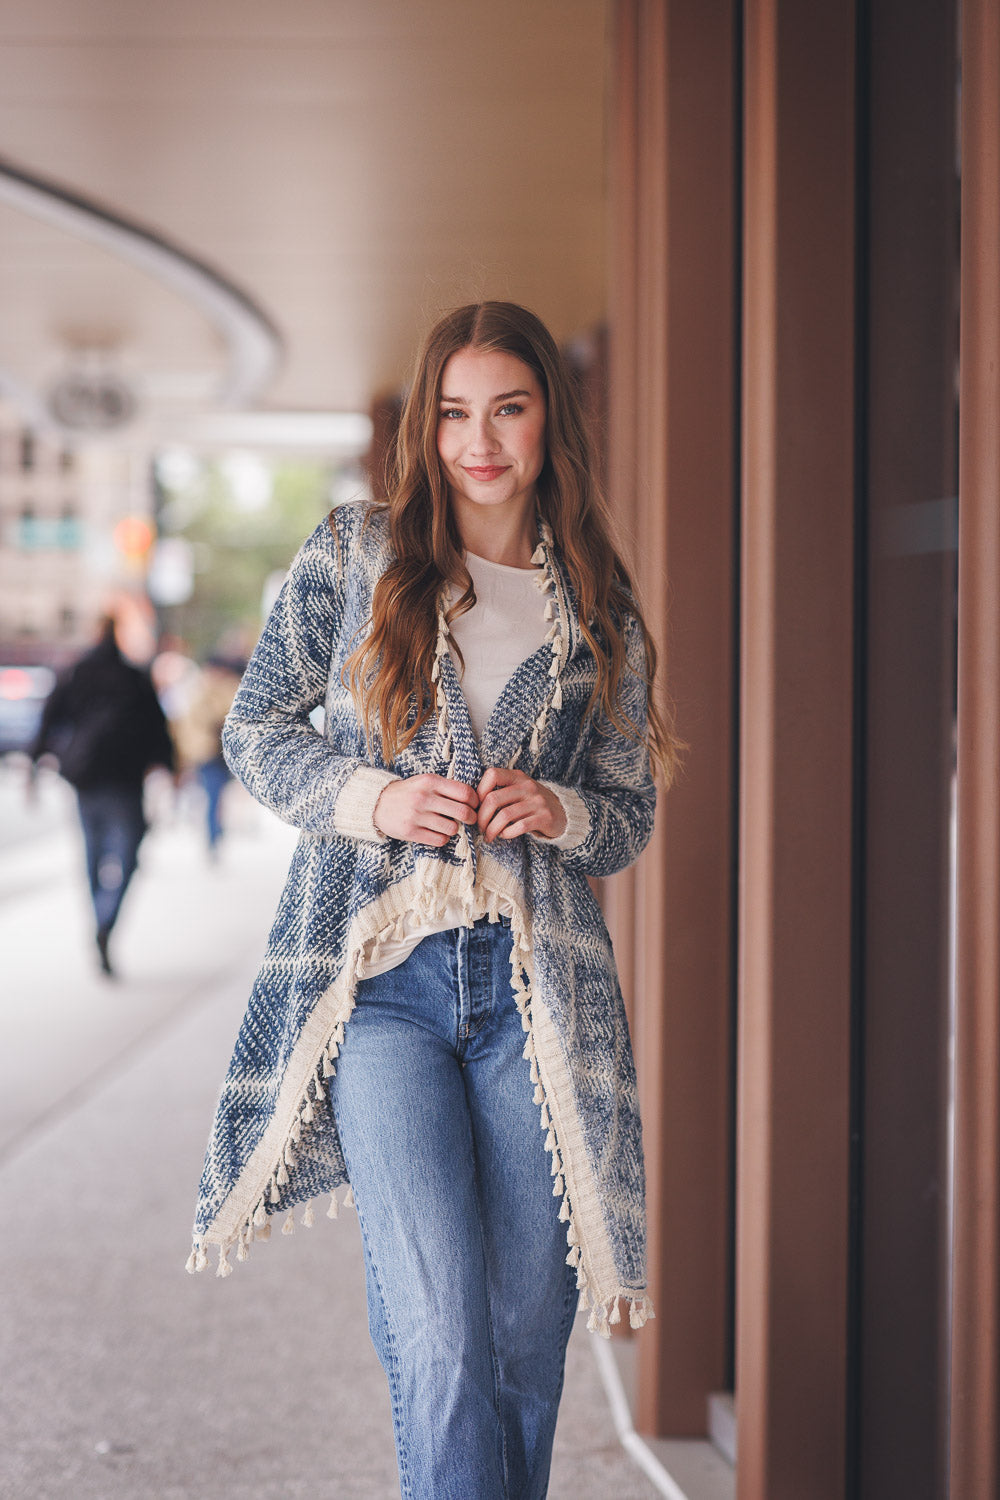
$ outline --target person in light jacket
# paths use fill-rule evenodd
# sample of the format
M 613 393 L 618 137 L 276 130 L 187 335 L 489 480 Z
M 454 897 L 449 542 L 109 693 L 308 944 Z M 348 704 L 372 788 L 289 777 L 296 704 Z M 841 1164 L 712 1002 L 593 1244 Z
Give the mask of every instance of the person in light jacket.
M 606 1335 L 625 1305 L 636 1328 L 652 1312 L 645 1284 L 644 1180 L 635 1072 L 610 940 L 586 877 L 609 875 L 637 858 L 653 830 L 656 765 L 669 779 L 676 743 L 650 692 L 656 658 L 624 565 L 614 546 L 575 390 L 551 336 L 535 315 L 511 303 L 485 302 L 453 311 L 432 329 L 421 353 L 398 435 L 396 473 L 387 504 L 341 505 L 316 530 L 297 555 L 239 689 L 222 737 L 231 768 L 256 797 L 302 831 L 219 1103 L 205 1163 L 189 1270 L 202 1270 L 213 1246 L 224 1278 L 281 1215 L 284 1234 L 314 1222 L 314 1198 L 330 1193 L 329 1216 L 354 1203 L 363 1235 L 370 1331 L 389 1383 L 402 1496 L 534 1500 L 545 1495 L 568 1336 L 578 1299 L 591 1308 L 589 1326 Z M 309 719 L 323 705 L 322 733 Z

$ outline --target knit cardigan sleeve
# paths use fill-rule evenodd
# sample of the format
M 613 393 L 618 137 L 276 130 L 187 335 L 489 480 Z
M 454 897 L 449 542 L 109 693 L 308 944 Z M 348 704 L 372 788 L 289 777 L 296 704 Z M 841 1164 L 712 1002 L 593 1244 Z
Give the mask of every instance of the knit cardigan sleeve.
M 572 847 L 563 847 L 560 857 L 567 867 L 575 867 L 587 876 L 609 876 L 633 863 L 648 843 L 653 829 L 656 795 L 647 745 L 620 732 L 604 713 L 598 713 L 580 778 L 569 787 L 579 801 L 578 811 L 569 810 L 564 838 L 578 838 Z M 626 626 L 626 665 L 618 697 L 623 714 L 642 733 L 646 732 L 648 696 L 644 644 L 640 626 L 633 617 Z
M 375 842 L 384 837 L 369 822 L 353 817 L 349 828 L 337 814 L 338 796 L 350 779 L 356 788 L 365 772 L 373 782 L 371 806 L 390 774 L 367 766 L 357 757 L 340 754 L 314 727 L 308 716 L 325 701 L 332 654 L 343 624 L 345 588 L 341 554 L 346 541 L 333 529 L 341 520 L 336 514 L 309 537 L 295 558 L 250 661 L 223 729 L 223 750 L 229 766 L 255 798 L 287 822 L 307 832 L 320 835 L 347 834 Z

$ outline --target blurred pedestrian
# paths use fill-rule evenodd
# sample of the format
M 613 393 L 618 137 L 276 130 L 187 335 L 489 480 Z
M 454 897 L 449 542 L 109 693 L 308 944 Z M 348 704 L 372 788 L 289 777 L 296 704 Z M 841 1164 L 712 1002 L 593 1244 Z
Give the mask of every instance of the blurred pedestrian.
M 222 656 L 212 656 L 206 662 L 182 712 L 170 724 L 182 768 L 193 770 L 204 792 L 207 841 L 210 858 L 215 856 L 223 831 L 221 804 L 225 786 L 232 778 L 222 752 L 222 728 L 236 692 L 245 663 L 235 663 Z
M 214 1244 L 223 1277 L 281 1213 L 291 1233 L 294 1208 L 326 1190 L 357 1205 L 365 1254 L 370 1333 L 388 1377 L 403 1496 L 541 1499 L 545 1495 L 569 1330 L 582 1293 L 593 1329 L 646 1321 L 644 1186 L 635 1071 L 610 940 L 586 877 L 610 875 L 636 859 L 653 831 L 656 765 L 669 777 L 676 744 L 650 693 L 656 657 L 611 530 L 574 385 L 549 332 L 529 311 L 490 301 L 448 314 L 428 336 L 401 420 L 395 479 L 386 505 L 340 505 L 302 546 L 251 660 L 223 733 L 230 762 L 251 793 L 303 832 L 221 1097 L 207 1157 L 190 1271 L 202 1269 Z M 325 704 L 322 732 L 310 719 Z
M 87 874 L 96 924 L 96 944 L 103 973 L 112 974 L 108 940 L 118 917 L 123 897 L 137 865 L 138 850 L 147 827 L 142 803 L 145 774 L 156 765 L 173 770 L 175 752 L 149 674 L 124 660 L 116 640 L 114 618 L 106 617 L 101 623 L 98 643 L 58 680 L 44 707 L 38 734 L 30 753 L 34 764 L 46 753 L 56 758 L 60 775 L 75 789 L 85 848 Z

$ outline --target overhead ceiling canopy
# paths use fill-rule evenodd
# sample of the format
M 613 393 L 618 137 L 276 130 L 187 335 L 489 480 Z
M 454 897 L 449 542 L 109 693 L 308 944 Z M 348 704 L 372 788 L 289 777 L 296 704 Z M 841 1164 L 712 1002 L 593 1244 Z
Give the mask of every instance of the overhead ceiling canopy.
M 449 0 L 287 0 L 280 6 L 255 0 L 4 0 L 0 7 L 0 157 L 152 231 L 213 268 L 276 326 L 284 347 L 278 370 L 257 399 L 267 406 L 364 411 L 375 395 L 402 384 L 422 329 L 446 307 L 483 296 L 510 297 L 535 307 L 562 338 L 599 320 L 604 312 L 604 110 L 606 6 L 602 0 Z M 75 355 L 102 349 L 160 407 L 195 406 L 217 387 L 227 353 L 217 324 L 183 294 L 115 252 L 8 203 L 0 206 L 0 369 L 23 391 L 43 391 Z

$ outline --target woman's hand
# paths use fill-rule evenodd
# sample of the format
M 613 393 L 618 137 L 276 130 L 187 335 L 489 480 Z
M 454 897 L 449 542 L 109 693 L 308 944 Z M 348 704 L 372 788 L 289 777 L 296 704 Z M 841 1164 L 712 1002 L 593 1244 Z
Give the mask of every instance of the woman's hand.
M 499 768 L 489 768 L 478 785 L 478 825 L 487 843 L 499 837 L 509 839 L 531 832 L 547 838 L 557 838 L 566 828 L 566 816 L 559 799 L 548 789 L 519 770 Z
M 457 831 L 460 824 L 475 824 L 478 799 L 475 789 L 465 784 L 433 774 L 423 774 L 412 777 L 395 780 L 384 787 L 375 805 L 373 820 L 377 829 L 390 838 L 443 847 Z

